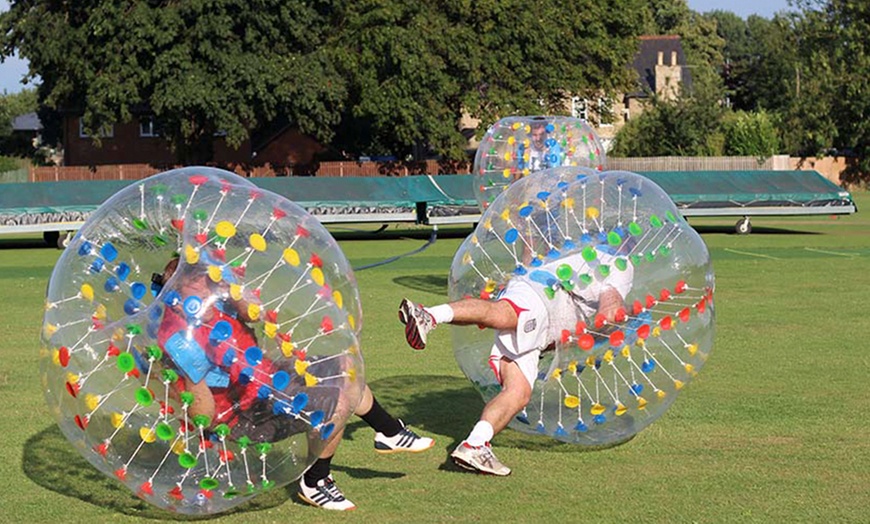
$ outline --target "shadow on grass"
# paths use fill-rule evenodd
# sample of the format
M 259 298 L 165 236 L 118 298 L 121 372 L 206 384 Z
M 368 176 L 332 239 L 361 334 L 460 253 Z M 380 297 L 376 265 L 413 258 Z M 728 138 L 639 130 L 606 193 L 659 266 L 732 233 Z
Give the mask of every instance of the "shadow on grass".
M 824 233 L 813 231 L 786 229 L 779 227 L 761 226 L 753 224 L 750 235 L 819 235 Z M 741 236 L 735 230 L 734 225 L 698 225 L 690 224 L 699 234 L 706 235 L 721 234 L 728 235 Z
M 58 247 L 49 245 L 41 238 L 0 238 L 0 250 L 9 249 L 42 249 L 58 251 Z
M 438 375 L 408 375 L 390 377 L 368 383 L 379 403 L 394 416 L 419 429 L 421 433 L 432 432 L 449 437 L 450 441 L 438 440 L 438 445 L 449 452 L 465 438 L 478 419 L 484 405 L 482 398 L 465 378 Z M 549 437 L 533 435 L 507 429 L 494 438 L 496 445 L 533 451 L 564 452 L 575 453 L 594 449 L 563 443 Z M 353 439 L 357 430 L 365 428 L 366 423 L 355 417 L 347 427 L 344 439 Z M 442 465 L 439 469 L 456 470 L 451 463 Z
M 393 279 L 394 283 L 403 287 L 419 291 L 446 296 L 448 292 L 447 277 L 439 275 L 422 274 L 420 275 L 413 275 L 397 277 Z
M 22 471 L 31 481 L 48 490 L 122 514 L 158 520 L 198 521 L 210 518 L 209 516 L 186 516 L 162 510 L 138 498 L 120 483 L 104 475 L 84 459 L 70 444 L 57 426 L 53 425 L 32 436 L 25 445 L 22 462 Z M 237 507 L 220 514 L 224 515 L 259 511 L 282 505 L 295 491 L 295 482 L 288 486 L 265 493 Z

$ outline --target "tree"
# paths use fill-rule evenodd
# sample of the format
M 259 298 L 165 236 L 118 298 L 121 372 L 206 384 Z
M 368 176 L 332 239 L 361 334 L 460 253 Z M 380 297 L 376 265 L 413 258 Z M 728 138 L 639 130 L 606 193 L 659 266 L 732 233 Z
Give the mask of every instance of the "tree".
M 7 93 L 0 94 L 0 137 L 7 137 L 11 135 L 13 120 L 17 117 L 31 112 L 35 112 L 37 108 L 37 102 L 36 91 L 33 89 L 26 89 L 16 93 L 9 94 Z
M 301 131 L 329 140 L 344 98 L 344 84 L 321 47 L 328 31 L 327 16 L 334 6 L 330 0 L 296 1 L 192 0 L 178 3 L 172 0 L 67 2 L 11 0 L 10 11 L 0 14 L 0 53 L 7 57 L 16 50 L 30 61 L 31 72 L 41 77 L 40 101 L 49 110 L 81 111 L 90 134 L 106 125 L 130 120 L 138 107 L 152 110 L 181 162 L 205 162 L 211 159 L 214 134 L 225 133 L 228 144 L 238 146 L 254 128 L 280 115 L 289 118 Z
M 767 158 L 780 152 L 780 142 L 778 134 L 777 125 L 773 116 L 762 109 L 761 111 L 750 113 L 741 111 L 731 114 L 724 120 L 725 136 L 725 154 L 737 156 L 754 156 L 760 159 Z

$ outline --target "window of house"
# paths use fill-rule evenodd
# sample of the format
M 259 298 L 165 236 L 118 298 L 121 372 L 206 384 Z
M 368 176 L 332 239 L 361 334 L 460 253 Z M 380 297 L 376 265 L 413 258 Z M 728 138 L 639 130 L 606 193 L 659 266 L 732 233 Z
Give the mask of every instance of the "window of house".
M 114 138 L 114 126 L 111 124 L 107 124 L 100 129 L 99 136 L 102 138 Z M 82 117 L 79 120 L 79 138 L 90 138 L 91 136 L 86 131 L 84 127 L 84 123 Z
M 575 96 L 571 98 L 571 116 L 574 118 L 578 118 L 588 122 L 589 121 L 588 108 L 588 103 L 586 99 Z
M 602 97 L 598 99 L 598 127 L 612 127 L 614 119 L 613 110 L 613 103 L 611 97 Z
M 139 137 L 159 137 L 160 135 L 157 125 L 153 117 L 144 117 L 139 119 Z

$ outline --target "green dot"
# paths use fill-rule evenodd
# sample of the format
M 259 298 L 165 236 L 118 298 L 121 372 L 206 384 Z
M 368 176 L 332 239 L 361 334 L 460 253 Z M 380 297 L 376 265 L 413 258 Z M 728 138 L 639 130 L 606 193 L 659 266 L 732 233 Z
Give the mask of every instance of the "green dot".
M 235 490 L 234 488 L 230 488 L 230 489 L 222 495 L 226 499 L 232 499 L 236 497 L 240 494 L 239 491 Z
M 550 288 L 549 286 L 544 288 L 544 292 L 547 297 L 552 300 L 555 296 L 555 291 L 551 286 Z
M 162 247 L 167 245 L 168 241 L 165 236 L 159 234 L 155 234 L 152 238 L 153 242 L 158 246 Z
M 639 255 L 634 254 L 636 255 L 630 255 L 630 257 L 629 257 L 631 261 L 634 266 L 638 266 L 643 260 L 643 258 Z
M 650 223 L 654 228 L 658 228 L 662 227 L 663 224 L 660 218 L 656 215 L 652 215 L 650 218 Z
M 175 434 L 174 430 L 168 423 L 163 422 L 158 424 L 155 431 L 156 435 L 160 440 L 167 441 L 173 438 Z
M 142 329 L 140 325 L 136 324 L 128 324 L 126 327 L 128 334 L 134 335 L 138 335 L 142 333 Z
M 193 394 L 189 392 L 182 392 L 180 395 L 180 399 L 183 404 L 188 406 L 192 404 L 195 398 Z
M 608 265 L 603 264 L 598 266 L 598 270 L 600 274 L 604 277 L 605 277 L 609 276 L 610 272 L 610 266 Z
M 187 200 L 187 195 L 181 194 L 176 194 L 171 197 L 171 202 L 176 205 L 184 204 Z
M 590 246 L 586 246 L 581 253 L 582 257 L 586 262 L 590 262 L 596 259 L 596 252 L 594 248 Z
M 163 353 L 160 347 L 156 345 L 151 345 L 147 347 L 146 352 L 150 358 L 154 358 L 156 360 L 161 360 Z
M 676 222 L 678 221 L 676 216 L 674 215 L 672 211 L 667 211 L 666 214 L 667 219 L 671 221 L 672 222 Z
M 659 251 L 661 254 L 661 255 L 666 257 L 670 254 L 671 250 L 669 247 L 665 246 L 662 246 Z
M 589 285 L 592 283 L 593 279 L 591 275 L 587 273 L 582 275 L 579 278 L 581 282 L 585 285 Z
M 192 215 L 195 220 L 202 221 L 207 219 L 207 214 L 205 210 L 204 210 L 199 209 L 194 211 Z
M 655 257 L 655 254 L 651 252 L 645 255 L 646 260 L 650 262 L 654 261 Z
M 218 435 L 222 437 L 227 437 L 230 433 L 230 429 L 228 425 L 226 424 L 219 424 L 214 430 L 214 432 Z
M 561 280 L 561 285 L 565 290 L 571 292 L 574 288 L 574 284 L 572 281 L 568 280 L 563 280 L 562 282 Z
M 641 226 L 635 222 L 631 222 L 628 227 L 630 234 L 634 236 L 638 236 L 642 234 L 643 230 Z
M 135 359 L 131 354 L 127 353 L 123 353 L 118 356 L 117 363 L 118 369 L 125 373 L 128 373 L 134 369 L 135 365 Z
M 164 184 L 159 184 L 159 183 L 151 186 L 151 191 L 155 194 L 160 195 L 165 193 L 168 187 Z
M 608 233 L 607 238 L 608 244 L 612 246 L 619 246 L 622 242 L 622 238 L 616 231 L 612 231 Z
M 248 484 L 246 490 L 247 494 L 250 495 L 256 492 L 256 487 L 252 484 Z
M 172 383 L 176 382 L 179 378 L 177 373 L 174 370 L 168 369 L 161 371 L 161 375 L 164 381 Z
M 241 260 L 235 260 L 231 261 L 229 265 L 232 267 L 240 267 L 243 262 L 243 260 L 239 259 Z M 219 243 L 224 243 L 228 240 L 226 238 L 218 237 L 219 241 Z
M 268 453 L 271 449 L 271 444 L 267 442 L 262 442 L 264 443 L 258 443 L 255 447 L 260 454 L 264 454 Z
M 627 269 L 628 263 L 626 259 L 624 258 L 618 258 L 614 261 L 614 265 L 621 271 L 625 271 Z
M 187 452 L 180 455 L 178 461 L 180 466 L 186 469 L 190 469 L 196 466 L 197 462 L 197 458 L 192 454 Z
M 144 219 L 136 218 L 132 220 L 132 222 L 135 228 L 139 230 L 144 230 L 148 229 L 148 227 L 147 223 Z
M 571 267 L 567 264 L 562 264 L 557 268 L 556 272 L 556 276 L 561 280 L 568 280 L 573 276 L 573 271 Z
M 210 417 L 201 414 L 193 417 L 193 422 L 195 426 L 203 428 L 208 427 L 210 423 Z
M 237 441 L 237 443 L 241 449 L 245 449 L 249 446 L 251 442 L 250 438 L 246 436 L 241 436 Z
M 144 407 L 148 407 L 152 404 L 154 399 L 152 394 L 146 387 L 141 387 L 136 390 L 135 396 L 137 403 Z
M 263 480 L 261 484 L 263 489 L 266 490 L 273 488 L 275 486 L 275 482 L 270 480 Z
M 218 487 L 219 483 L 215 478 L 205 477 L 200 481 L 199 485 L 202 489 L 210 491 Z

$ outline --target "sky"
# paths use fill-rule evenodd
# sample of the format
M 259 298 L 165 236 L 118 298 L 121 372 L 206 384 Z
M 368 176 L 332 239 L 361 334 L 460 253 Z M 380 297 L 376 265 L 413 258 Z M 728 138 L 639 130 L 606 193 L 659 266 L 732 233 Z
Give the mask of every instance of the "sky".
M 702 13 L 718 9 L 730 11 L 744 18 L 754 14 L 769 18 L 779 11 L 789 9 L 788 0 L 688 0 L 688 4 L 691 9 Z M 21 78 L 27 71 L 27 62 L 17 57 L 8 57 L 5 62 L 0 63 L 0 93 L 14 93 L 31 86 L 26 86 L 20 83 Z M 0 0 L 0 12 L 8 10 L 8 0 Z

